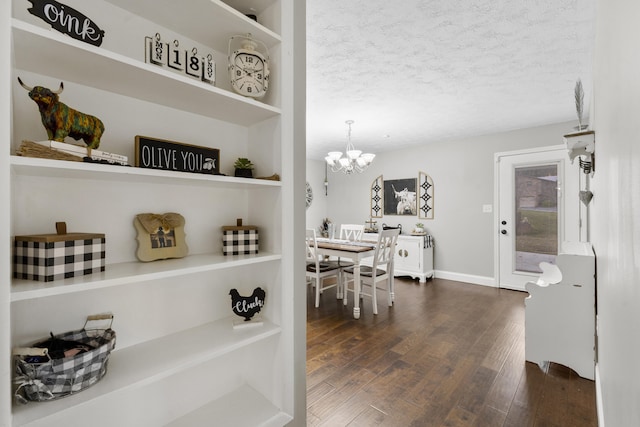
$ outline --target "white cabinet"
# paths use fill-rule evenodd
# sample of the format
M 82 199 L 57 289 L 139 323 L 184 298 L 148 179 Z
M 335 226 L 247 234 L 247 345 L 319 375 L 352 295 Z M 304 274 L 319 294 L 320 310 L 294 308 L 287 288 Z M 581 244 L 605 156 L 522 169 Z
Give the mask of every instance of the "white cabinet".
M 420 282 L 425 283 L 426 279 L 434 276 L 433 259 L 433 242 L 430 236 L 399 235 L 394 258 L 394 276 L 409 276 L 413 278 L 419 278 Z M 373 233 L 365 233 L 363 239 L 366 240 L 377 240 L 377 234 Z M 365 260 L 365 263 L 369 261 Z
M 526 360 L 541 365 L 546 362 L 554 362 L 570 367 L 583 377 L 593 380 L 595 373 L 595 257 L 591 244 L 580 242 L 563 242 L 555 264 L 541 263 L 543 272 L 537 281 L 526 283 L 526 290 L 530 294 L 525 300 L 525 352 Z
M 304 149 L 298 148 L 304 135 L 304 99 L 293 88 L 304 71 L 294 57 L 304 26 L 304 3 L 291 0 L 197 0 L 188 2 L 140 0 L 67 0 L 63 3 L 85 14 L 106 31 L 100 48 L 73 39 L 54 30 L 26 10 L 33 5 L 21 0 L 0 6 L 0 25 L 6 37 L 0 37 L 0 81 L 7 82 L 0 98 L 0 127 L 4 149 L 0 155 L 0 216 L 2 223 L 0 310 L 0 426 L 36 426 L 74 424 L 83 419 L 93 426 L 228 425 L 303 425 L 304 407 L 296 396 L 304 396 L 304 334 L 304 295 L 294 284 L 304 281 L 303 269 L 294 257 L 303 252 L 301 235 L 304 227 L 303 191 Z M 61 80 L 66 86 L 59 99 L 69 106 L 102 119 L 106 129 L 99 149 L 134 157 L 134 136 L 142 135 L 220 149 L 221 172 L 232 175 L 234 159 L 248 156 L 256 165 L 256 176 L 281 175 L 281 181 L 250 179 L 20 157 L 15 154 L 22 140 L 47 140 L 36 106 L 16 80 L 18 76 L 28 85 L 57 88 Z M 21 405 L 12 404 L 10 347 L 23 346 L 48 335 L 81 327 L 87 314 L 113 312 L 117 343 L 104 379 L 85 391 L 56 401 Z M 93 232 L 106 234 L 106 272 L 46 283 L 13 279 L 9 246 L 14 235 L 52 233 L 55 221 L 65 221 L 70 232 Z M 271 90 L 262 101 L 243 97 L 231 92 L 226 69 L 227 42 L 232 35 L 249 33 L 268 46 L 272 63 Z M 186 258 L 142 263 L 137 261 L 133 216 L 145 212 L 183 214 L 189 254 Z M 215 87 L 164 67 L 145 63 L 144 37 L 158 33 L 167 41 L 177 39 L 184 48 L 213 53 L 217 67 Z M 247 296 L 258 285 L 267 291 L 263 326 L 233 330 L 229 288 L 235 288 Z M 256 255 L 223 257 L 221 226 L 235 224 L 237 217 L 260 228 L 260 252 Z M 257 24 L 243 13 L 257 14 Z

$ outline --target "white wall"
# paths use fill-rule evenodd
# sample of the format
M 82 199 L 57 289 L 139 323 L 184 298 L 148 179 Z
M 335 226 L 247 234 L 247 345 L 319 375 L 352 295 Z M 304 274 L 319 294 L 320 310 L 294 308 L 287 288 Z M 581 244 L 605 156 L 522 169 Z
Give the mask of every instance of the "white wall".
M 329 172 L 329 183 L 326 209 L 319 213 L 307 213 L 308 225 L 318 226 L 322 217 L 327 216 L 337 225 L 344 223 L 363 223 L 369 218 L 371 182 L 380 174 L 385 179 L 417 178 L 419 171 L 429 174 L 434 180 L 434 204 L 435 216 L 433 220 L 420 220 L 415 216 L 387 216 L 377 220 L 379 225 L 386 223 L 390 225 L 402 224 L 404 232 L 409 232 L 418 221 L 422 222 L 435 239 L 434 264 L 441 277 L 458 277 L 474 283 L 493 284 L 494 276 L 494 213 L 483 213 L 481 206 L 494 203 L 494 153 L 536 147 L 563 144 L 563 135 L 569 132 L 576 123 L 562 123 L 552 125 L 497 134 L 431 144 L 408 149 L 378 153 L 371 167 L 362 174 L 350 175 Z M 307 160 L 307 177 L 313 177 L 314 182 L 321 183 L 324 178 L 324 165 L 320 175 L 314 164 L 321 162 Z
M 640 287 L 640 143 L 638 135 L 638 123 L 640 115 L 640 59 L 638 53 L 640 3 L 636 0 L 598 0 L 594 72 L 595 118 L 591 125 L 596 132 L 596 170 L 592 182 L 593 200 L 591 204 L 592 239 L 597 258 L 599 341 L 599 374 L 603 405 L 600 426 L 640 426 Z
M 327 204 L 328 198 L 325 194 L 324 182 L 325 176 L 325 162 L 323 161 L 313 160 L 307 159 L 306 166 L 306 176 L 307 182 L 311 185 L 314 197 L 311 205 L 306 212 L 306 224 L 307 228 L 313 228 L 317 231 L 322 222 L 322 220 L 328 216 L 328 209 Z

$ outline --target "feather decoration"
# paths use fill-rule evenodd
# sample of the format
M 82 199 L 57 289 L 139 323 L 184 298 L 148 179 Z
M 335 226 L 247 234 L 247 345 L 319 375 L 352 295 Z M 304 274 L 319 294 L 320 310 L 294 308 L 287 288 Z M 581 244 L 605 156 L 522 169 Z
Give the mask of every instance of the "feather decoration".
M 574 91 L 576 109 L 578 120 L 578 130 L 582 130 L 583 105 L 584 97 L 584 93 L 582 84 L 580 79 L 577 79 Z

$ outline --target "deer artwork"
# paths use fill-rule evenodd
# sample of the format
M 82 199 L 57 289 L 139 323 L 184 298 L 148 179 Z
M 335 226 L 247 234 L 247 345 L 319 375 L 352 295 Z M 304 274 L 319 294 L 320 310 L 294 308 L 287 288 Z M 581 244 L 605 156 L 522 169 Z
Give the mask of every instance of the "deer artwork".
M 32 88 L 24 84 L 18 76 L 19 84 L 29 92 L 29 96 L 38 106 L 41 116 L 42 122 L 46 130 L 49 139 L 60 142 L 64 142 L 65 137 L 69 136 L 77 140 L 82 139 L 89 148 L 96 149 L 99 147 L 101 137 L 104 131 L 104 126 L 101 120 L 94 116 L 88 115 L 71 108 L 59 101 L 59 95 L 64 89 L 62 81 L 58 90 L 54 91 L 41 86 L 36 86 Z

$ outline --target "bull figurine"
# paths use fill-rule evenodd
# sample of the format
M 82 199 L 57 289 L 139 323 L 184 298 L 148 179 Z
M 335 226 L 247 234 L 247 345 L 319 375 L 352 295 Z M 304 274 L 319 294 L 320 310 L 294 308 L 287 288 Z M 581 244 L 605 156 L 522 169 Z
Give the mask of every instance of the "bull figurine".
M 96 117 L 80 112 L 69 107 L 65 104 L 59 101 L 59 94 L 64 90 L 62 81 L 58 90 L 54 91 L 41 86 L 27 87 L 18 76 L 19 84 L 29 92 L 29 96 L 38 106 L 41 116 L 42 122 L 47 132 L 49 140 L 64 142 L 65 137 L 69 136 L 77 140 L 81 139 L 87 144 L 88 148 L 95 149 L 99 147 L 101 137 L 104 131 L 104 126 L 101 120 Z

